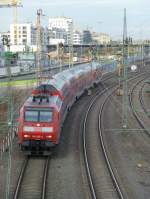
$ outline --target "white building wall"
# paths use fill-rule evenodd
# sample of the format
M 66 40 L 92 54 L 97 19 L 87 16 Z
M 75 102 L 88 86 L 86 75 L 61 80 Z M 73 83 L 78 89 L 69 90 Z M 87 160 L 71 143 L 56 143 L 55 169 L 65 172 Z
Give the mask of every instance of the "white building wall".
M 4 67 L 5 61 L 3 57 L 4 49 L 4 47 L 2 43 L 2 38 L 0 33 L 0 67 Z
M 50 29 L 54 28 L 65 29 L 66 31 L 70 31 L 70 29 L 73 23 L 73 20 L 70 18 L 63 17 L 59 17 L 57 18 L 50 18 L 49 20 L 49 24 L 48 28 Z
M 52 45 L 58 45 L 59 43 L 63 43 L 64 45 L 65 41 L 64 39 L 53 39 L 53 38 L 49 40 L 49 44 Z
M 36 30 L 35 26 L 31 23 L 24 23 L 20 24 L 17 24 L 17 25 L 16 29 L 14 24 L 11 24 L 10 27 L 10 45 L 11 43 L 10 50 L 13 52 L 20 52 L 25 51 L 26 46 L 27 47 L 32 51 L 36 51 Z M 47 45 L 48 41 L 47 43 L 48 34 L 48 30 L 41 27 L 42 32 L 41 37 L 41 44 L 43 47 L 43 48 Z M 17 39 L 17 44 L 15 41 L 16 37 Z M 16 33 L 17 30 L 17 35 Z
M 16 44 L 15 40 L 17 41 L 17 45 L 24 45 L 25 42 L 28 45 L 32 45 L 31 40 L 31 33 L 32 29 L 34 29 L 33 25 L 30 23 L 24 23 L 22 24 L 11 24 L 10 27 L 10 42 L 13 46 L 14 45 Z M 36 34 L 36 32 L 33 33 Z
M 24 52 L 26 50 L 25 45 L 11 45 L 10 47 L 10 51 L 13 52 Z M 37 46 L 35 45 L 31 45 L 30 44 L 29 49 L 31 52 L 36 52 L 37 50 Z
M 105 45 L 110 43 L 111 42 L 111 38 L 108 34 L 104 33 L 96 33 L 93 35 L 93 39 L 98 42 L 98 43 L 103 44 Z
M 82 34 L 78 31 L 74 31 L 73 36 L 73 44 L 78 45 L 82 44 L 83 43 L 82 40 Z
M 55 28 L 62 29 L 64 29 L 67 33 L 67 37 L 66 42 L 67 44 L 72 43 L 73 26 L 73 20 L 71 18 L 63 17 L 57 17 L 55 18 L 50 18 L 49 21 L 49 27 L 48 25 L 49 30 L 51 30 Z
M 31 40 L 31 35 L 32 37 L 31 33 L 33 26 L 29 25 L 31 26 L 27 26 L 27 45 L 32 45 Z M 35 32 L 35 34 L 36 34 L 36 33 Z

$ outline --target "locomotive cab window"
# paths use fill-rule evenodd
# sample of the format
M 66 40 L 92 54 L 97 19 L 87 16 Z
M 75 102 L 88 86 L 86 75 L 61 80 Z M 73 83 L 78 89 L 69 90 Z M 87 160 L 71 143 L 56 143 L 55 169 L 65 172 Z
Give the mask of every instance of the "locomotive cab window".
M 40 111 L 39 117 L 39 121 L 42 122 L 51 122 L 52 120 L 52 111 Z
M 24 114 L 25 120 L 27 122 L 50 122 L 52 121 L 53 113 L 51 109 L 27 109 L 25 112 L 25 116 Z
M 25 113 L 25 121 L 28 122 L 38 122 L 38 111 L 30 110 L 26 110 Z

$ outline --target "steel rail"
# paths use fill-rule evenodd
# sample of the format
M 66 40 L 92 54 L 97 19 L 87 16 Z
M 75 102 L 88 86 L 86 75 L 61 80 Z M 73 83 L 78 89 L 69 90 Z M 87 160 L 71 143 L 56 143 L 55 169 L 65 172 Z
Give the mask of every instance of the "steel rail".
M 48 174 L 49 162 L 50 159 L 49 156 L 48 156 L 46 161 L 44 171 L 43 180 L 42 191 L 42 195 L 41 199 L 45 199 L 46 197 L 46 186 Z
M 24 162 L 19 176 L 16 188 L 14 194 L 13 199 L 18 199 L 19 197 L 20 192 L 21 188 L 25 173 L 26 172 L 28 163 L 30 158 L 28 157 L 27 157 Z M 41 189 L 41 199 L 45 199 L 46 197 L 46 186 L 48 173 L 49 163 L 50 158 L 51 157 L 47 156 L 45 162 L 43 174 Z
M 30 157 L 27 157 L 24 162 L 20 173 L 16 188 L 14 194 L 13 199 L 18 199 L 18 198 L 20 191 L 21 186 L 25 172 L 28 164 L 29 158 Z
M 92 178 L 91 171 L 89 164 L 88 156 L 86 146 L 86 125 L 88 116 L 90 112 L 90 111 L 97 100 L 99 98 L 106 92 L 110 89 L 116 86 L 116 83 L 115 85 L 111 85 L 109 88 L 105 88 L 103 91 L 99 93 L 97 92 L 92 99 L 91 98 L 90 104 L 87 109 L 85 117 L 83 124 L 83 132 L 82 136 L 83 142 L 83 151 L 85 164 L 87 175 L 89 185 L 91 192 L 92 197 L 93 199 L 97 199 L 95 190 L 94 185 Z M 101 127 L 101 123 L 99 123 L 99 133 L 101 138 L 100 138 L 104 154 L 104 156 L 106 160 L 107 165 L 111 176 L 119 197 L 121 199 L 125 199 L 125 198 L 117 180 L 113 171 L 113 169 L 111 165 L 107 154 L 106 153 L 106 148 L 105 148 L 103 139 L 100 127 Z M 143 74 L 140 74 L 135 77 L 130 77 L 128 81 L 131 81 L 138 78 L 145 73 L 141 73 Z M 100 111 L 101 112 L 103 109 L 105 104 L 109 97 L 114 91 L 113 89 L 113 91 L 106 99 L 102 105 Z M 98 118 L 100 119 L 100 113 L 99 114 Z M 118 87 L 115 88 L 115 89 L 116 90 Z
M 145 133 L 149 136 L 150 136 L 150 132 L 145 126 L 143 122 L 140 118 L 136 111 L 135 112 L 134 107 L 132 97 L 135 89 L 138 84 L 145 80 L 145 78 L 144 78 L 138 82 L 133 86 L 131 91 L 130 92 L 129 99 L 129 103 L 133 114 L 139 124 Z
M 98 124 L 99 136 L 101 145 L 102 147 L 103 152 L 107 165 L 108 169 L 114 185 L 117 191 L 118 195 L 120 199 L 125 199 L 125 197 L 122 190 L 121 191 L 121 187 L 117 179 L 114 170 L 113 172 L 113 167 L 112 165 L 108 154 L 107 151 L 104 140 L 102 130 L 102 114 L 106 103 L 109 99 L 110 96 L 115 92 L 117 88 L 115 88 L 105 99 L 101 106 L 100 111 L 99 109 Z

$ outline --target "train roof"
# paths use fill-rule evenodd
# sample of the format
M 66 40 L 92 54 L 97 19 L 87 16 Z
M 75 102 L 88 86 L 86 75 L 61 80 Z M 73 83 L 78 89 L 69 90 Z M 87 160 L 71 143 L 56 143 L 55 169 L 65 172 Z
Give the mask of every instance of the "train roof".
M 69 84 L 71 79 L 76 78 L 77 78 L 81 75 L 83 74 L 91 71 L 91 69 L 95 69 L 101 67 L 99 63 L 95 62 L 91 62 L 93 63 L 80 64 L 80 65 L 70 69 L 68 69 L 54 75 L 52 79 L 47 80 L 47 81 L 43 83 L 45 84 L 49 84 L 53 85 L 58 89 L 56 90 L 61 90 L 64 84 L 67 83 Z
M 91 69 L 95 69 L 101 67 L 101 65 L 97 62 L 93 62 L 91 63 L 81 64 L 70 69 L 65 70 L 60 73 L 57 74 L 52 77 L 56 78 L 58 77 L 62 78 L 64 77 L 68 80 L 69 80 L 73 77 L 77 77 L 81 74 L 84 74 L 86 72 L 91 71 Z
M 58 96 L 51 96 L 47 99 L 49 99 L 48 102 L 46 98 L 42 98 L 42 100 L 40 103 L 40 98 L 38 99 L 35 100 L 37 101 L 33 101 L 33 97 L 29 97 L 24 104 L 25 107 L 39 107 L 37 106 L 44 107 L 52 107 L 56 105 L 59 98 L 59 102 L 60 101 L 60 97 Z

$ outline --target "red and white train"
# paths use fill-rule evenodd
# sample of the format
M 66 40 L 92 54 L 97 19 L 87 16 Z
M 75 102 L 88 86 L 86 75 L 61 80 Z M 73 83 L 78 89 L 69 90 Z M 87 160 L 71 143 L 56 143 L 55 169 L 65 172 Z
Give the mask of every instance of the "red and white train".
M 95 84 L 99 83 L 103 74 L 107 72 L 114 71 L 116 68 L 116 63 L 104 65 L 103 67 L 96 63 L 91 64 L 82 64 L 73 68 L 54 75 L 52 79 L 46 81 L 32 91 L 32 96 L 27 99 L 24 104 L 20 109 L 19 124 L 18 130 L 19 144 L 22 150 L 30 153 L 36 151 L 44 153 L 49 152 L 51 148 L 55 146 L 59 143 L 60 139 L 61 128 L 66 116 L 68 111 L 73 104 L 84 92 Z

